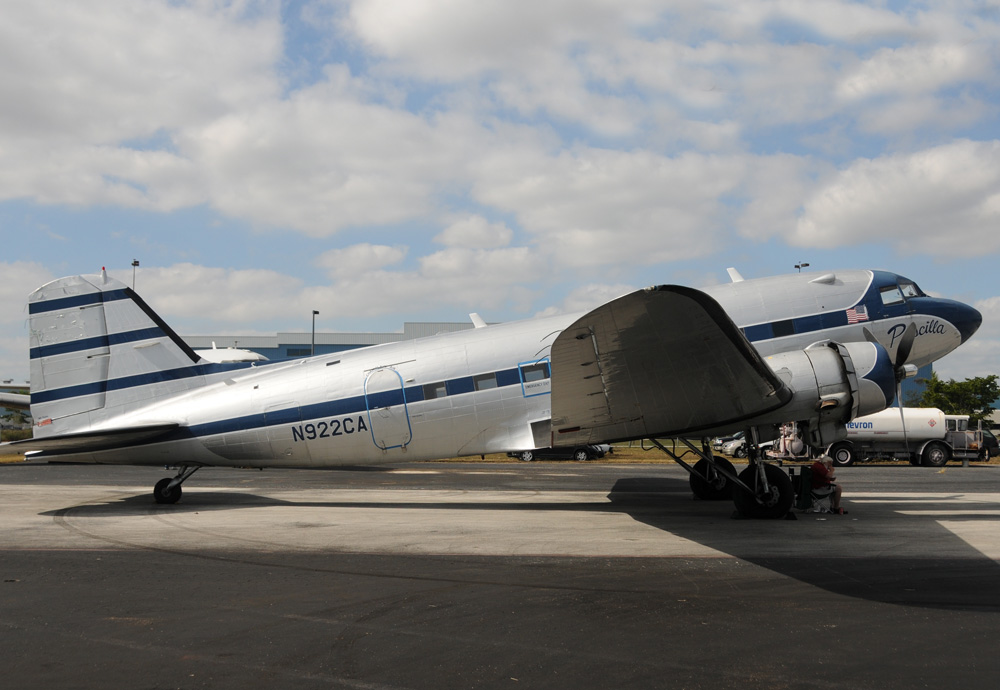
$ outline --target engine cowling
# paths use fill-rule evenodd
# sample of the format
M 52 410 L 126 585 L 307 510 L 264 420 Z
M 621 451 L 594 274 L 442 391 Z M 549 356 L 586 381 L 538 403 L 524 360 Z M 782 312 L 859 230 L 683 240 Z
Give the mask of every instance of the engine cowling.
M 804 439 L 813 447 L 824 447 L 846 435 L 845 424 L 855 418 L 882 410 L 890 405 L 894 399 L 895 373 L 889 354 L 880 344 L 865 342 L 843 344 L 824 340 L 803 350 L 780 353 L 770 356 L 765 360 L 774 372 L 792 392 L 792 399 L 777 412 L 782 421 L 797 421 L 804 430 Z

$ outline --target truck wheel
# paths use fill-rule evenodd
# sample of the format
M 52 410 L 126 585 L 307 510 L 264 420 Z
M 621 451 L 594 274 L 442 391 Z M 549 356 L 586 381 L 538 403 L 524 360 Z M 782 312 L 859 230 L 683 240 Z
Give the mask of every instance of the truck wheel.
M 925 447 L 922 456 L 923 465 L 930 467 L 941 467 L 945 466 L 950 458 L 948 449 L 944 444 L 937 442 L 932 442 Z
M 855 461 L 856 457 L 853 445 L 849 442 L 838 442 L 831 447 L 829 454 L 832 459 L 835 466 L 843 467 L 852 465 Z

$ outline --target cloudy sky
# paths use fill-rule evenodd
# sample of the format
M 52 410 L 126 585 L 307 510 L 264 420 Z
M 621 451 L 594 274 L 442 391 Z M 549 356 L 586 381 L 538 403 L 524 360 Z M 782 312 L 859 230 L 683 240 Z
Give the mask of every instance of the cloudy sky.
M 905 274 L 930 293 L 974 303 L 986 318 L 978 336 L 936 366 L 949 379 L 1000 373 L 1000 10 L 996 1 L 695 0 L 89 0 L 85 3 L 6 0 L 0 30 L 0 327 L 0 377 L 28 378 L 25 295 L 50 279 L 102 268 L 131 284 L 133 259 L 140 260 L 136 289 L 182 335 L 309 330 L 311 310 L 318 309 L 317 330 L 400 330 L 404 321 L 462 321 L 471 310 L 494 322 L 589 307 L 631 289 L 664 282 L 698 286 L 727 281 L 725 267 L 736 266 L 746 278 L 790 272 L 804 260 L 814 269 L 883 268 Z

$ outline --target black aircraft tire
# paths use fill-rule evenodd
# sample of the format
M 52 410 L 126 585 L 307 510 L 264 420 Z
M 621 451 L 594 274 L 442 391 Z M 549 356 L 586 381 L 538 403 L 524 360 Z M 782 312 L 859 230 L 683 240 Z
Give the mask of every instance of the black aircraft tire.
M 947 463 L 949 459 L 949 454 L 948 449 L 944 444 L 937 442 L 932 442 L 926 446 L 922 454 L 922 461 L 924 466 L 933 467 L 944 467 Z
M 170 478 L 164 478 L 157 482 L 154 488 L 153 493 L 156 503 L 161 504 L 172 504 L 177 502 L 180 498 L 183 490 L 179 484 L 171 489 L 167 489 L 172 479 Z
M 781 468 L 765 463 L 764 472 L 771 491 L 769 496 L 758 498 L 756 492 L 758 485 L 758 470 L 752 465 L 739 474 L 740 480 L 753 489 L 754 493 L 748 492 L 740 487 L 733 487 L 733 500 L 737 510 L 742 517 L 758 519 L 777 519 L 784 518 L 791 508 L 795 498 L 793 485 L 788 475 Z
M 832 459 L 835 466 L 842 467 L 853 465 L 856 459 L 856 454 L 852 444 L 848 442 L 838 442 L 830 448 L 829 455 Z
M 700 476 L 689 474 L 689 485 L 696 498 L 703 500 L 726 500 L 732 498 L 732 483 L 723 475 L 718 475 L 721 481 L 718 485 L 708 482 Z M 735 475 L 735 467 L 726 459 L 715 455 L 714 459 L 717 467 L 724 468 Z M 701 459 L 694 466 L 695 471 L 703 475 L 708 472 L 708 463 L 705 459 Z

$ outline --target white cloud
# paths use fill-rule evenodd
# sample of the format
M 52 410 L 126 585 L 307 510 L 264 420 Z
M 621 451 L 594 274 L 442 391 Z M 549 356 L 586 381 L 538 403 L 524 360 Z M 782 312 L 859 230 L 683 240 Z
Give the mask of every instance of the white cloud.
M 508 246 L 513 238 L 513 231 L 503 223 L 491 223 L 481 216 L 471 215 L 455 221 L 435 237 L 433 241 L 449 246 L 473 249 L 493 249 Z
M 585 312 L 595 308 L 611 300 L 634 291 L 636 287 L 624 284 L 612 284 L 590 283 L 574 288 L 558 306 L 552 306 L 540 312 L 535 316 L 548 316 L 563 313 Z
M 987 76 L 988 71 L 984 71 L 989 62 L 988 56 L 970 46 L 934 44 L 930 45 L 909 45 L 896 48 L 883 48 L 842 79 L 837 88 L 837 96 L 849 100 L 883 95 L 896 92 L 905 93 L 923 93 L 933 91 L 953 83 Z
M 0 30 L 0 60 L 5 66 L 0 78 L 0 198 L 30 197 L 46 203 L 96 204 L 171 209 L 204 201 L 198 171 L 170 150 L 170 134 L 186 127 L 200 127 L 227 113 L 280 94 L 280 85 L 273 70 L 281 55 L 282 37 L 277 14 L 243 15 L 240 4 L 198 3 L 186 5 L 148 0 L 97 0 L 83 4 L 6 3 Z
M 227 269 L 182 263 L 166 267 L 143 267 L 137 282 L 137 291 L 164 320 L 177 331 L 184 334 L 196 334 L 222 327 L 228 328 L 235 323 L 258 323 L 285 318 L 290 310 L 305 309 L 299 306 L 303 285 L 301 280 L 274 271 L 262 269 Z M 132 273 L 108 272 L 117 279 L 131 285 Z
M 972 304 L 983 314 L 983 323 L 979 330 L 957 350 L 934 364 L 934 368 L 940 378 L 960 380 L 975 377 L 984 377 L 990 375 L 1000 375 L 1000 295 L 976 301 Z
M 330 275 L 336 279 L 352 278 L 397 264 L 403 261 L 409 248 L 364 243 L 340 249 L 329 250 L 318 257 L 316 263 L 327 270 Z
M 1000 250 L 1000 141 L 978 142 L 963 140 L 912 154 L 884 156 L 873 160 L 859 160 L 827 181 L 805 200 L 803 215 L 787 239 L 796 246 L 826 248 L 848 246 L 874 241 L 887 241 L 903 252 L 957 257 L 978 255 Z
M 0 283 L 0 328 L 3 334 L 0 338 L 0 378 L 14 378 L 16 383 L 21 383 L 29 378 L 29 337 L 27 299 L 31 292 L 54 279 L 52 273 L 40 263 L 30 262 L 0 263 L 0 274 L 4 275 Z
M 474 194 L 479 201 L 516 215 L 522 227 L 535 235 L 541 251 L 563 266 L 586 266 L 677 261 L 709 253 L 721 230 L 726 213 L 719 198 L 737 189 L 744 179 L 746 164 L 739 158 L 687 154 L 670 158 L 644 152 L 629 153 L 596 149 L 584 149 L 547 158 L 525 151 L 491 155 L 477 167 Z
M 185 134 L 179 146 L 205 173 L 213 206 L 230 216 L 247 219 L 264 226 L 289 227 L 315 237 L 326 237 L 347 226 L 391 224 L 436 212 L 435 193 L 448 184 L 477 145 L 469 139 L 463 119 L 444 117 L 432 122 L 402 110 L 361 101 L 339 69 L 330 71 L 330 80 L 296 93 L 288 100 L 270 102 L 215 121 L 211 126 Z

